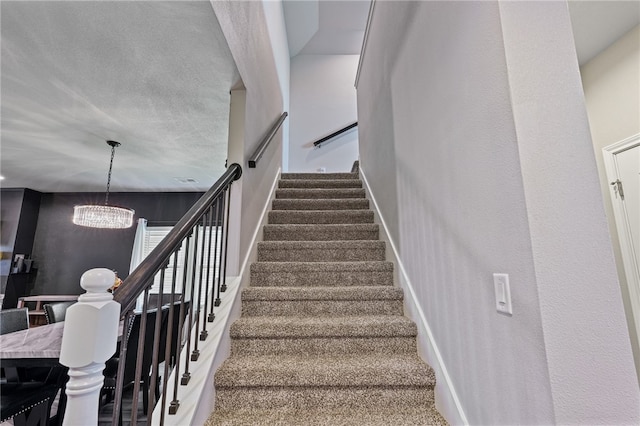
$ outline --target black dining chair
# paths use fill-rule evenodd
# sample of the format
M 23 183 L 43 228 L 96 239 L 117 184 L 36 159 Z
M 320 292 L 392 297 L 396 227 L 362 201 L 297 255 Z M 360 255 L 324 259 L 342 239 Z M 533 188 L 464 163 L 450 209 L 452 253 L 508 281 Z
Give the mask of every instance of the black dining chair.
M 173 304 L 173 312 L 172 319 L 170 313 L 171 303 L 164 306 L 168 309 L 163 325 L 164 333 L 164 340 L 161 336 L 160 347 L 162 347 L 159 359 L 159 363 L 166 361 L 164 348 L 166 347 L 167 341 L 167 336 L 170 320 L 172 324 L 172 333 L 171 338 L 168 342 L 170 345 L 169 367 L 172 368 L 176 363 L 176 359 L 179 355 L 182 346 L 182 342 L 178 342 L 179 330 L 181 319 L 184 328 L 184 322 L 190 307 L 190 301 L 175 301 Z M 184 341 L 186 337 L 183 332 L 182 339 Z M 181 305 L 182 307 L 182 316 L 181 313 Z
M 156 319 L 158 313 L 158 309 L 149 309 L 146 315 L 146 326 L 144 331 L 141 374 L 140 381 L 143 391 L 143 411 L 146 415 L 149 399 L 150 371 L 152 362 Z M 130 329 L 126 334 L 127 348 L 124 364 L 124 368 L 123 389 L 134 384 L 135 376 L 136 364 L 138 357 L 138 345 L 142 316 L 142 312 L 136 312 L 134 316 Z M 101 394 L 101 404 L 103 405 L 112 400 L 117 383 L 118 366 L 122 361 L 119 357 L 121 353 L 117 353 L 114 357 L 107 361 L 104 373 L 105 379 L 103 388 Z M 167 309 L 165 308 L 160 310 L 160 315 L 165 315 Z M 122 416 L 122 404 L 120 404 L 120 410 L 119 417 L 121 422 Z M 164 317 L 160 319 L 162 325 Z
M 50 424 L 50 413 L 52 405 L 59 388 L 56 384 L 47 384 L 39 382 L 29 382 L 27 383 L 4 383 L 0 384 L 0 423 L 12 419 L 14 426 L 46 426 Z
M 10 309 L 0 310 L 0 335 L 2 335 L 18 331 L 29 329 L 28 308 L 15 308 Z M 2 367 L 2 373 L 0 376 L 0 381 L 5 382 L 17 382 L 21 380 L 21 371 L 14 367 Z
M 0 335 L 2 335 L 13 332 L 28 329 L 29 327 L 28 308 L 19 308 L 0 310 Z
M 53 324 L 51 323 L 61 322 L 65 320 L 66 314 L 67 309 L 72 305 L 76 303 L 74 300 L 69 302 L 59 302 L 48 304 L 43 304 L 43 309 L 45 313 L 47 324 Z

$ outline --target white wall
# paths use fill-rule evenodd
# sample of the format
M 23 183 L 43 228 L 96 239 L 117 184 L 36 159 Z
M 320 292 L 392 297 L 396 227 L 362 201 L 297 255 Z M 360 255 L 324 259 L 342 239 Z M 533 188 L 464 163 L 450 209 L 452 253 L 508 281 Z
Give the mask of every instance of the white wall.
M 293 172 L 315 172 L 323 166 L 327 172 L 341 172 L 350 171 L 353 163 L 358 157 L 358 129 L 352 130 L 317 149 L 313 147 L 312 142 L 337 130 L 357 120 L 356 97 L 354 82 L 358 63 L 359 55 L 298 55 L 291 59 L 290 125 L 289 160 L 289 170 Z
M 628 338 L 590 142 L 567 7 L 565 2 L 416 2 L 396 3 L 377 1 L 358 87 L 361 167 L 366 174 L 440 352 L 453 387 L 471 424 L 611 424 L 638 423 L 639 401 Z M 496 312 L 492 276 L 496 271 L 510 274 L 514 315 L 509 317 Z M 436 389 L 437 401 L 446 391 L 441 375 Z M 446 412 L 451 420 L 459 419 L 456 413 Z
M 270 187 L 280 167 L 282 158 L 282 130 L 278 133 L 254 169 L 248 168 L 247 161 L 266 133 L 283 112 L 283 94 L 276 64 L 263 2 L 211 1 L 212 5 L 227 41 L 246 90 L 245 109 L 244 150 L 242 185 L 241 216 L 240 220 L 242 224 L 239 249 L 241 260 L 248 251 L 253 230 L 258 222 L 265 200 L 269 197 Z
M 640 421 L 640 399 L 610 238 L 600 190 L 569 15 L 566 2 L 518 3 L 500 3 L 502 24 L 525 195 L 535 271 L 556 422 L 562 424 L 572 423 L 591 424 L 603 422 L 609 424 L 636 423 Z
M 284 19 L 283 0 L 263 0 L 266 20 L 272 47 L 273 55 L 275 61 L 283 102 L 283 110 L 288 112 L 290 108 L 290 59 L 286 28 Z M 289 118 L 282 125 L 282 167 L 283 171 L 288 171 L 289 155 Z
M 636 329 L 631 313 L 631 308 L 616 226 L 609 191 L 612 190 L 606 175 L 602 152 L 603 148 L 640 132 L 640 25 L 636 27 L 582 67 L 581 72 L 591 132 L 600 179 L 601 187 L 617 264 L 630 334 L 635 352 L 636 370 L 640 381 L 640 352 Z

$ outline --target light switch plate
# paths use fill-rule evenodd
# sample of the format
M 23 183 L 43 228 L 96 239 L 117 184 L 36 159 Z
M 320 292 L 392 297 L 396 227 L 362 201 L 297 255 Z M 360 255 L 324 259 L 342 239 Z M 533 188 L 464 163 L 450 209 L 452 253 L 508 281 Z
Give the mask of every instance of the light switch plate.
M 494 273 L 493 275 L 496 304 L 496 308 L 498 312 L 510 315 L 512 315 L 512 307 L 510 291 L 509 275 L 504 273 Z

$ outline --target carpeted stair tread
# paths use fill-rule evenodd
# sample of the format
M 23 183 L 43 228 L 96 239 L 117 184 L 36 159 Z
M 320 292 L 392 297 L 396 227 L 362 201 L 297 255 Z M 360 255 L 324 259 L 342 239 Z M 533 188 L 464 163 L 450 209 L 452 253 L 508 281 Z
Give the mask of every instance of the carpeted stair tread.
M 347 301 L 390 300 L 403 300 L 403 291 L 401 288 L 388 286 L 352 286 L 348 287 L 250 287 L 242 290 L 242 301 L 300 301 L 305 300 L 316 301 L 349 300 Z
M 312 409 L 289 410 L 285 409 L 257 410 L 221 410 L 215 417 L 210 416 L 204 426 L 246 426 L 267 425 L 290 426 L 390 426 L 424 426 L 428 425 L 437 426 L 443 426 L 448 424 L 435 408 L 432 406 L 404 407 L 399 408 L 391 407 L 361 408 L 354 407 L 344 408 L 340 410 Z
M 364 188 L 308 188 L 304 189 L 296 188 L 290 188 L 286 189 L 276 189 L 275 199 L 346 199 L 359 198 L 364 199 L 366 195 Z
M 321 407 L 328 411 L 349 408 L 359 408 L 376 409 L 380 407 L 397 407 L 401 409 L 422 406 L 426 407 L 434 401 L 433 389 L 420 386 L 357 386 L 325 387 L 281 387 L 227 387 L 216 390 L 216 407 L 221 410 L 232 409 L 238 410 L 255 409 L 296 409 L 315 410 Z
M 369 200 L 362 198 L 350 198 L 346 199 L 274 199 L 272 203 L 272 210 L 344 210 L 369 209 Z
M 375 299 L 371 300 L 304 300 L 272 301 L 255 300 L 243 301 L 241 311 L 243 316 L 296 316 L 300 317 L 335 316 L 389 315 L 396 315 L 401 316 L 404 314 L 403 307 L 403 301 L 400 299 L 393 299 L 389 300 L 381 299 Z
M 231 327 L 230 332 L 232 338 L 254 338 L 258 339 L 279 338 L 344 337 L 358 338 L 367 337 L 414 337 L 418 334 L 416 324 L 403 316 L 391 316 L 384 315 L 380 316 L 338 317 L 243 317 L 234 322 Z
M 278 183 L 278 188 L 333 188 L 331 189 L 340 188 L 362 188 L 362 181 L 359 179 L 281 179 Z
M 374 219 L 373 211 L 367 210 L 283 210 L 273 211 L 268 212 L 268 220 L 269 224 L 346 224 L 369 223 L 373 223 Z
M 250 270 L 252 287 L 259 286 L 350 286 L 354 285 L 393 286 L 393 263 L 383 261 L 360 261 L 358 262 L 256 262 L 251 265 Z
M 325 241 L 348 240 L 378 240 L 379 236 L 379 225 L 372 223 L 359 223 L 357 224 L 268 224 L 263 227 L 263 240 L 268 241 Z
M 300 261 L 311 262 L 316 261 L 320 262 L 345 261 L 381 261 L 386 260 L 385 251 L 385 243 L 381 241 L 361 240 L 353 240 L 351 241 L 263 241 L 258 243 L 258 261 Z
M 318 180 L 323 179 L 329 180 L 344 179 L 359 179 L 358 173 L 281 173 L 281 179 L 291 179 L 295 180 L 306 179 Z
M 407 355 L 391 355 L 384 357 L 377 355 L 362 355 L 354 357 L 347 354 L 338 356 L 333 355 L 311 356 L 234 356 L 227 359 L 215 374 L 215 383 L 216 389 L 224 387 L 311 387 L 316 388 L 378 386 L 405 387 L 424 387 L 432 389 L 435 385 L 435 375 L 432 369 L 415 354 Z
M 356 356 L 362 354 L 384 356 L 392 354 L 415 354 L 417 350 L 416 336 L 381 336 L 363 337 L 352 336 L 348 337 L 307 337 L 303 338 L 289 337 L 253 338 L 234 338 L 231 343 L 231 355 L 284 355 L 315 356 L 326 354 L 343 354 L 347 353 Z
M 252 272 L 281 272 L 285 271 L 296 272 L 322 272 L 328 270 L 339 272 L 366 272 L 370 271 L 381 272 L 393 272 L 393 263 L 386 261 L 375 261 L 349 262 L 346 261 L 342 262 L 255 262 L 250 267 Z

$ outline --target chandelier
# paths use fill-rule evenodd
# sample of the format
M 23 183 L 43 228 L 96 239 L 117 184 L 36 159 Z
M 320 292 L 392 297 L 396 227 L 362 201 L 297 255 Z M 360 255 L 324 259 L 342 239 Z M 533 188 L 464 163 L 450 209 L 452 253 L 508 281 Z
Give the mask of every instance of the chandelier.
M 111 157 L 105 197 L 105 203 L 102 205 L 78 205 L 74 206 L 73 224 L 82 226 L 96 228 L 120 229 L 132 227 L 134 210 L 132 209 L 114 206 L 108 204 L 109 193 L 113 162 L 116 147 L 120 146 L 119 142 L 109 140 L 105 142 L 111 146 Z

